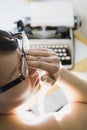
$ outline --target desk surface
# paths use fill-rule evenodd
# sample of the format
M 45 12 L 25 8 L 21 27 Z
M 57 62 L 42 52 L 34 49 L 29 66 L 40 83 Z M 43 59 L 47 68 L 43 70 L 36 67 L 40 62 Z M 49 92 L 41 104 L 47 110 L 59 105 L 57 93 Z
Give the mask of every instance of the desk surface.
M 76 38 L 75 41 L 75 64 L 73 69 L 71 70 L 78 72 L 79 72 L 87 76 L 87 45 L 86 45 L 78 40 Z

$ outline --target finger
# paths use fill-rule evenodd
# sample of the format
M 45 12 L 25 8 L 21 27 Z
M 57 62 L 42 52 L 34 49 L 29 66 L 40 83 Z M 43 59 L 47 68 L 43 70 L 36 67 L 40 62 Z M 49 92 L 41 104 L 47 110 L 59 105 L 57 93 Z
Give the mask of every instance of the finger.
M 28 54 L 28 55 L 35 56 L 42 56 L 47 57 L 48 56 L 55 55 L 57 54 L 53 51 L 43 50 L 44 51 L 40 50 L 30 50 Z
M 41 80 L 46 82 L 50 84 L 51 85 L 53 85 L 55 82 L 56 81 L 47 75 L 45 75 L 41 77 Z
M 39 56 L 35 57 L 37 56 L 34 56 L 26 55 L 26 60 L 29 61 L 37 61 L 39 58 Z
M 34 87 L 38 85 L 40 81 L 39 73 L 37 72 L 36 71 L 32 77 L 29 76 L 29 77 L 31 81 L 32 86 Z
M 38 57 L 32 56 L 27 55 L 26 58 L 27 61 L 42 61 L 50 63 L 54 63 L 58 64 L 59 63 L 59 59 L 58 56 L 54 56 L 44 57 L 36 56 Z
M 50 63 L 52 64 L 46 62 L 40 61 L 36 62 L 38 61 L 29 61 L 27 62 L 30 68 L 31 67 L 41 69 L 53 74 L 57 72 L 59 68 L 58 64 L 54 64 Z
M 37 70 L 38 69 L 30 68 L 29 69 L 29 77 L 33 77 L 35 74 Z
M 32 48 L 34 49 L 30 49 L 29 48 L 28 53 L 32 51 L 53 51 L 53 49 L 45 48 Z

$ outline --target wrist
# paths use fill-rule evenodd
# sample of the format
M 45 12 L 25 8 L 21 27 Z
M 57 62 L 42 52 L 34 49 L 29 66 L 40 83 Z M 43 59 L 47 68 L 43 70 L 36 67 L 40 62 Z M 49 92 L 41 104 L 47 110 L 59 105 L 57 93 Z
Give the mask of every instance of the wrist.
M 64 70 L 64 67 L 60 64 L 59 70 L 55 73 L 53 75 L 56 81 L 59 82 L 61 80 L 61 76 Z

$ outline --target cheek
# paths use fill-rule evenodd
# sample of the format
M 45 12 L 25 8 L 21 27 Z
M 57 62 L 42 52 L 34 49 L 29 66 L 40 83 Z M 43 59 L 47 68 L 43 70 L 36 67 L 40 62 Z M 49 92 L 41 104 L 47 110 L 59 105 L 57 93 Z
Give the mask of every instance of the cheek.
M 13 64 L 10 64 L 9 60 L 8 62 L 3 63 L 5 62 L 3 62 L 1 63 L 0 68 L 0 74 L 4 74 L 4 76 L 6 72 L 6 74 L 11 72 L 13 68 Z
M 20 94 L 20 97 L 23 93 L 24 95 L 27 91 L 27 94 L 31 88 L 31 83 L 29 79 L 27 79 L 23 81 L 18 85 L 18 88 L 17 86 L 15 92 L 16 90 L 16 95 L 17 93 Z
M 5 95 L 4 94 L 5 98 L 6 99 L 9 101 L 15 101 L 24 99 L 29 96 L 29 93 L 30 89 L 29 91 L 31 84 L 30 86 L 30 82 L 27 80 L 24 81 L 20 83 L 14 87 L 10 89 L 4 93 Z
M 5 79 L 5 76 L 8 80 L 8 78 L 11 74 L 11 72 L 12 74 L 15 69 L 18 63 L 18 60 L 17 59 L 15 60 L 16 59 L 12 60 L 9 58 L 2 58 L 4 59 L 0 59 L 0 77 L 1 75 L 3 79 L 3 76 Z M 10 56 L 9 55 L 9 57 L 10 57 Z

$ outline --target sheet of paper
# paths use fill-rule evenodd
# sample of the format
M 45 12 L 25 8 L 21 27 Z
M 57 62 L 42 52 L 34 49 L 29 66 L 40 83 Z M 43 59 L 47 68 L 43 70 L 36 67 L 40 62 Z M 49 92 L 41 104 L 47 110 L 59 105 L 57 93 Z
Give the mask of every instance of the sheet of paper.
M 48 1 L 50 2 L 31 2 L 30 9 L 31 25 L 32 26 L 39 26 L 37 25 L 44 26 L 66 26 L 73 27 L 74 25 L 74 19 L 73 4 L 71 2 L 67 1 L 63 2 L 65 1 L 58 1 L 52 2 Z

